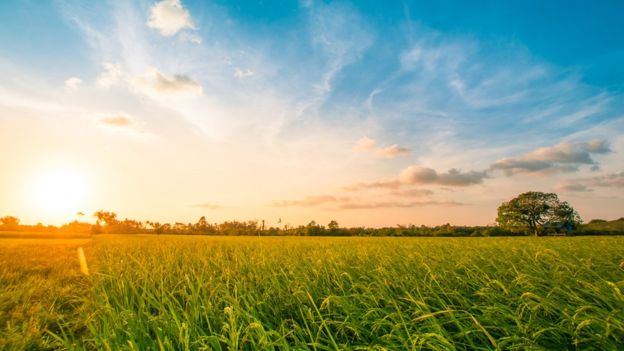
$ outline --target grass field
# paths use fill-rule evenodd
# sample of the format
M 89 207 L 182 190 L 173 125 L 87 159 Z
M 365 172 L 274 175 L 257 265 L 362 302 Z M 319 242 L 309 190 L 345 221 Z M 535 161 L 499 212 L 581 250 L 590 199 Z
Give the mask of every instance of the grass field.
M 90 239 L 0 239 L 0 349 L 88 349 L 129 350 L 314 349 L 532 350 L 575 349 L 621 350 L 624 334 L 624 237 L 534 238 L 283 238 L 148 236 L 101 236 Z M 88 277 L 80 273 L 76 250 L 83 246 L 91 273 Z

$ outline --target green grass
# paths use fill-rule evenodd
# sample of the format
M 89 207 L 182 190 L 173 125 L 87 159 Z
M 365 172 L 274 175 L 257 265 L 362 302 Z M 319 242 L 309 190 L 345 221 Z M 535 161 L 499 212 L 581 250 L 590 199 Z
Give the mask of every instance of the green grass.
M 91 286 L 89 281 L 80 275 L 76 267 L 76 248 L 87 243 L 87 240 L 67 239 L 5 239 L 0 239 L 0 350 L 47 349 L 59 348 L 60 344 L 50 336 L 47 332 L 60 332 L 60 325 L 65 324 L 64 320 L 71 319 L 72 323 L 65 326 L 75 332 L 80 328 L 81 320 L 80 309 Z
M 147 236 L 101 236 L 83 244 L 92 275 L 80 277 L 75 243 L 56 242 L 15 244 L 19 239 L 0 239 L 0 349 L 36 348 L 134 350 L 311 349 L 533 350 L 575 349 L 620 350 L 624 334 L 624 237 L 534 238 L 282 238 Z

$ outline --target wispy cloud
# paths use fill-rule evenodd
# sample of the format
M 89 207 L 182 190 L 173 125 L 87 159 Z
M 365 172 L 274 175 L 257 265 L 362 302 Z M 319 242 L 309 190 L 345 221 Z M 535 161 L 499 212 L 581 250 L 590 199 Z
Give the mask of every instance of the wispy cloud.
M 273 201 L 272 206 L 277 207 L 287 207 L 300 206 L 307 207 L 320 205 L 324 204 L 333 203 L 345 200 L 344 198 L 338 198 L 334 196 L 326 195 L 320 196 L 312 196 L 306 197 L 301 200 L 290 200 L 274 202 Z
M 350 191 L 357 191 L 369 189 L 398 189 L 403 185 L 397 180 L 387 180 L 385 181 L 364 182 L 360 182 L 349 185 L 343 187 L 343 190 Z
M 352 149 L 356 152 L 369 152 L 374 150 L 376 145 L 376 141 L 375 140 L 365 136 L 357 140 L 355 144 Z
M 368 201 L 346 197 L 338 197 L 327 195 L 323 196 L 312 196 L 299 200 L 275 202 L 271 205 L 275 207 L 315 207 L 322 206 L 326 209 L 330 210 L 347 210 L 370 209 L 393 208 L 407 208 L 429 206 L 460 206 L 464 204 L 454 201 L 439 201 L 435 200 L 417 201 L 399 201 L 395 200 L 375 201 Z M 399 195 L 404 197 L 404 194 Z
M 582 184 L 574 183 L 563 182 L 558 184 L 555 187 L 555 191 L 562 192 L 589 192 L 594 191 L 587 186 Z
M 612 188 L 610 189 L 624 188 L 624 170 L 623 172 L 606 174 L 590 177 L 585 177 L 574 179 L 569 179 L 561 181 L 555 188 L 557 190 L 569 192 L 582 192 L 593 191 L 593 188 Z
M 621 173 L 616 173 L 599 176 L 589 178 L 585 180 L 591 185 L 599 187 L 611 187 L 624 188 L 624 172 L 619 172 Z
M 391 194 L 395 196 L 404 197 L 426 197 L 434 194 L 435 193 L 431 190 L 427 189 L 407 189 L 403 190 L 393 191 Z
M 343 69 L 357 61 L 361 56 L 373 43 L 374 35 L 358 12 L 348 5 L 335 3 L 331 4 L 311 3 L 306 7 L 309 17 L 308 24 L 313 46 L 324 55 L 323 72 L 313 86 L 313 95 L 304 105 L 303 112 L 309 108 L 318 108 L 332 92 L 335 79 Z
M 342 204 L 337 207 L 340 209 L 346 210 L 367 209 L 395 208 L 408 208 L 430 206 L 442 206 L 446 207 L 463 206 L 464 204 L 459 202 L 451 201 L 435 201 L 419 201 L 401 202 L 397 201 L 379 202 L 351 202 Z
M 104 70 L 97 78 L 97 84 L 102 87 L 109 88 L 114 85 L 124 80 L 124 75 L 121 66 L 118 64 L 107 62 L 103 64 Z

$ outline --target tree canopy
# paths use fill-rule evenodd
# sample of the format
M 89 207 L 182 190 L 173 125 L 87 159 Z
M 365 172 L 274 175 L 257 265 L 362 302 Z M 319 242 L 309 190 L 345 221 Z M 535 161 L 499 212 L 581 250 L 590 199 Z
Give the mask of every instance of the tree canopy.
M 530 192 L 519 194 L 516 198 L 502 204 L 498 209 L 498 215 L 496 221 L 500 227 L 512 230 L 517 229 L 526 230 L 529 234 L 540 236 L 544 234 L 550 228 L 562 229 L 569 230 L 575 228 L 582 223 L 581 218 L 568 202 L 560 201 L 556 193 Z

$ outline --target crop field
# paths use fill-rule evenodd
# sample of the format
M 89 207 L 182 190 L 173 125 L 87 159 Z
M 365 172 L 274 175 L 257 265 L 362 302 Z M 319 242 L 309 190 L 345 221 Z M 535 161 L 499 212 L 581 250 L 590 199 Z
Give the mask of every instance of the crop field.
M 312 238 L 153 236 L 147 235 L 125 236 L 104 235 L 88 239 L 0 239 L 0 349 L 207 350 L 253 350 L 280 349 L 331 350 L 339 349 L 442 350 L 535 350 L 576 349 L 621 350 L 624 331 L 624 237 L 529 238 Z M 77 248 L 83 247 L 90 275 L 81 274 Z

